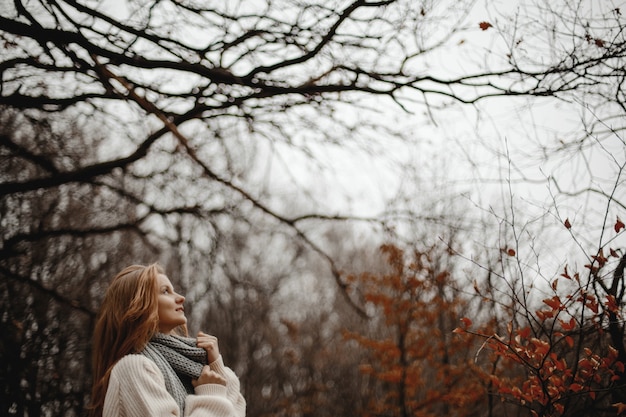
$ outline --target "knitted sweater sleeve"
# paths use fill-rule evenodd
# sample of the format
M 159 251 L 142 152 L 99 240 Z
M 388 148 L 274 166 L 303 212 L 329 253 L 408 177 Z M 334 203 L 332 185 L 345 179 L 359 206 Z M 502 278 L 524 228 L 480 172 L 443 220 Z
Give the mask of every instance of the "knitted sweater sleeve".
M 171 416 L 180 417 L 179 409 L 175 400 L 166 390 L 163 376 L 155 364 L 149 359 L 142 355 L 126 355 L 112 369 L 103 409 L 103 417 L 167 417 Z M 230 417 L 236 415 L 232 404 L 226 396 L 226 387 L 216 384 L 206 384 L 196 387 L 196 394 L 187 396 L 185 408 L 185 417 Z
M 220 355 L 217 360 L 216 360 L 209 365 L 211 369 L 224 377 L 227 382 L 226 389 L 227 387 L 227 396 L 233 405 L 235 410 L 235 417 L 245 417 L 246 411 L 246 402 L 240 391 L 240 381 L 234 372 L 229 368 L 224 365 L 222 356 Z

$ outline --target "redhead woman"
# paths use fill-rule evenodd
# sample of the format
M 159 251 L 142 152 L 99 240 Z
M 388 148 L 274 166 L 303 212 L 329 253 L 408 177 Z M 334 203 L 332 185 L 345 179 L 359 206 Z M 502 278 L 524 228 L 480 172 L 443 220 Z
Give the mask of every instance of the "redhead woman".
M 239 381 L 234 372 L 225 366 L 219 351 L 218 340 L 213 336 L 200 332 L 196 339 L 187 337 L 187 321 L 184 310 L 184 297 L 175 292 L 170 281 L 158 263 L 146 266 L 135 265 L 125 268 L 113 280 L 104 298 L 94 331 L 93 347 L 94 381 L 92 396 L 92 417 L 156 417 L 169 416 L 208 417 L 245 417 L 246 403 L 240 391 Z

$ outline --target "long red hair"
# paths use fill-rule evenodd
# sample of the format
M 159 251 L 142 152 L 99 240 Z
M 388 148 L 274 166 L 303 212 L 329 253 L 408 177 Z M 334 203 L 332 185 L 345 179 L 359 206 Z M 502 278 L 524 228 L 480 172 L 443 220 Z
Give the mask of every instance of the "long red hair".
M 147 266 L 139 265 L 134 265 L 126 267 L 115 276 L 110 285 L 103 300 L 96 322 L 93 338 L 93 383 L 91 403 L 91 416 L 98 417 L 102 416 L 103 406 L 111 370 L 118 360 L 128 354 L 140 352 L 158 329 L 158 275 L 164 273 L 163 268 L 156 263 Z

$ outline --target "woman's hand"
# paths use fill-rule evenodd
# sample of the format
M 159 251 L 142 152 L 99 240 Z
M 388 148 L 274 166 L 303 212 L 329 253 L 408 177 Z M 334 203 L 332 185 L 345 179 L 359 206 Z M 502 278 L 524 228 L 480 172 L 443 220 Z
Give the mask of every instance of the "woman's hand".
M 197 346 L 206 350 L 208 357 L 209 364 L 218 359 L 220 355 L 218 343 L 218 340 L 215 336 L 209 335 L 200 331 L 197 336 Z
M 225 386 L 227 382 L 225 378 L 219 374 L 211 370 L 209 366 L 205 365 L 202 370 L 201 374 L 198 379 L 192 379 L 192 385 L 195 387 L 205 384 L 219 384 Z

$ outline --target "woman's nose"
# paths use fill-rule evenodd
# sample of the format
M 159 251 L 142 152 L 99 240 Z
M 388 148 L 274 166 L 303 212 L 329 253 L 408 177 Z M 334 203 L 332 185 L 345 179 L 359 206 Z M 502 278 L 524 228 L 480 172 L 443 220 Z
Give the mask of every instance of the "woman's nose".
M 179 303 L 183 303 L 185 301 L 185 297 L 183 295 L 177 294 L 177 297 L 176 302 Z

